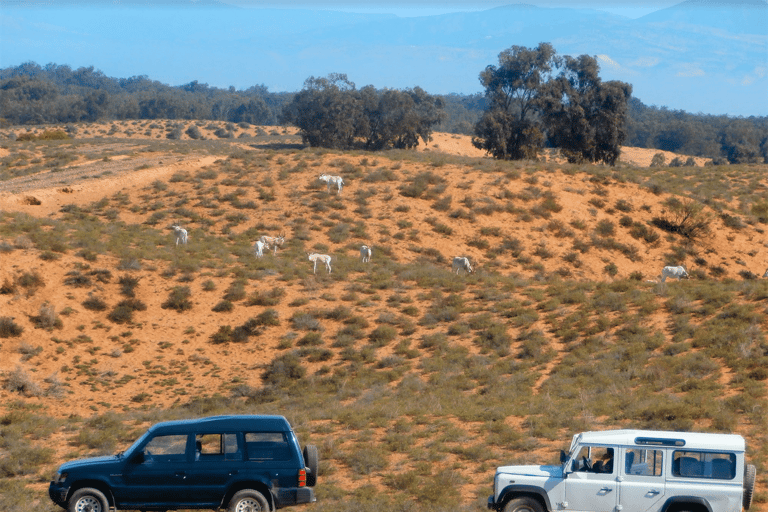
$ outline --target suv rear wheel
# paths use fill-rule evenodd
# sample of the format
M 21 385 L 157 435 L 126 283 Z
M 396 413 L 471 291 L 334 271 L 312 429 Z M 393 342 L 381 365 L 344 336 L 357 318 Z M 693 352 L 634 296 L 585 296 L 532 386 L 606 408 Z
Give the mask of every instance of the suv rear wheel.
M 69 501 L 68 512 L 109 512 L 109 504 L 104 494 L 99 490 L 92 488 L 83 488 L 74 492 Z
M 259 492 L 254 490 L 246 489 L 236 493 L 230 501 L 228 509 L 228 512 L 269 512 L 270 508 L 266 498 Z
M 503 512 L 543 512 L 543 509 L 540 503 L 535 499 L 528 497 L 521 497 L 510 500 L 504 507 Z

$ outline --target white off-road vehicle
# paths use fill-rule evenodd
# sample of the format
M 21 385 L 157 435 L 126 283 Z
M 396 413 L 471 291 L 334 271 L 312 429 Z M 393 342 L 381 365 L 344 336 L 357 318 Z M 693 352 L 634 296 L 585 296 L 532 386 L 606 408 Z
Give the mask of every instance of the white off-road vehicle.
M 592 512 L 737 512 L 749 509 L 753 496 L 756 472 L 755 466 L 745 464 L 745 440 L 739 435 L 705 433 L 632 430 L 615 430 L 598 432 L 586 432 L 574 435 L 568 452 L 560 452 L 561 466 L 506 466 L 497 468 L 494 480 L 494 492 L 488 501 L 488 508 L 502 512 L 553 512 L 557 511 Z

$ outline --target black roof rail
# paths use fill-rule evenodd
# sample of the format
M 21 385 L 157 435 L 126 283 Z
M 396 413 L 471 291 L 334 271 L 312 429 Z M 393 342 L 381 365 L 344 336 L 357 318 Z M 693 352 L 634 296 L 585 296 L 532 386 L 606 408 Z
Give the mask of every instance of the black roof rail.
M 636 437 L 635 440 L 635 444 L 642 445 L 674 446 L 681 447 L 686 445 L 685 440 L 681 439 L 665 438 L 643 437 Z

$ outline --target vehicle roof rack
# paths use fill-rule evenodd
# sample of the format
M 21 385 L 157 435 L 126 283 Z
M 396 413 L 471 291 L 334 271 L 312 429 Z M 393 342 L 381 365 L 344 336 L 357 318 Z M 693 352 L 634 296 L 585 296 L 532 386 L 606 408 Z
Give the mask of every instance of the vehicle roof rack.
M 635 437 L 635 443 L 641 445 L 647 445 L 670 446 L 676 446 L 681 447 L 686 445 L 685 440 L 681 439 L 666 438 L 646 437 Z

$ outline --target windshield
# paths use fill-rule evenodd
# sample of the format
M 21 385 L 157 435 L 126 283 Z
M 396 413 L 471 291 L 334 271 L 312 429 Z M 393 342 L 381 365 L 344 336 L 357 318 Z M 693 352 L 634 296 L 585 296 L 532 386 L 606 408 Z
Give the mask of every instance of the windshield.
M 573 457 L 575 455 L 575 451 L 580 442 L 581 438 L 581 434 L 575 434 L 572 439 L 572 441 L 569 449 L 567 454 L 569 459 Z
M 142 444 L 150 434 L 150 431 L 147 431 L 131 445 L 128 449 L 123 452 L 118 453 L 118 455 L 123 455 L 129 458 L 135 450 L 136 450 L 138 446 Z

